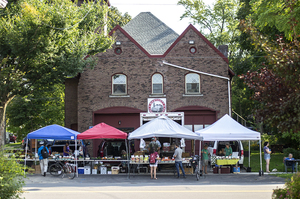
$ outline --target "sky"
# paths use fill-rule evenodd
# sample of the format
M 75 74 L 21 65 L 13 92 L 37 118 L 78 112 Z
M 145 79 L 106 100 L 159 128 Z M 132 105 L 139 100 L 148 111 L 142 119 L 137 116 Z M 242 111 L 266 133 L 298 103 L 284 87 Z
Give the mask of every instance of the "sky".
M 187 18 L 180 20 L 180 16 L 184 13 L 185 9 L 182 5 L 177 5 L 178 0 L 150 0 L 152 1 L 146 0 L 109 0 L 111 5 L 112 6 L 117 7 L 119 11 L 123 14 L 127 12 L 133 18 L 141 12 L 150 12 L 163 22 L 172 29 L 179 34 L 180 34 L 191 24 L 191 20 Z M 213 0 L 203 0 L 208 4 L 213 2 Z

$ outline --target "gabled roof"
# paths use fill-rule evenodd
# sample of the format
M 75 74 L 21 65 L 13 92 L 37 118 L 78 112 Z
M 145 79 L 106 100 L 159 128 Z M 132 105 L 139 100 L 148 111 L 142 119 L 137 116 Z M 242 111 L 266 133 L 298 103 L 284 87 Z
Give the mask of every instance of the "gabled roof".
M 138 43 L 151 55 L 161 55 L 165 53 L 178 37 L 179 35 L 151 13 L 149 12 L 142 12 L 139 14 L 123 27 L 124 30 Z

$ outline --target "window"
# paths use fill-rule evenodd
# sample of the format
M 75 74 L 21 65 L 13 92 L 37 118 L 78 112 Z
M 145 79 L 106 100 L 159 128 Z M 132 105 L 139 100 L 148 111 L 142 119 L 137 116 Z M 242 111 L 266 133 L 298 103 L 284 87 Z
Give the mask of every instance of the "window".
M 121 74 L 115 74 L 117 75 L 113 75 L 112 80 L 112 94 L 115 95 L 123 95 L 127 93 L 127 77 L 125 75 Z
M 163 78 L 161 74 L 154 74 L 152 77 L 152 93 L 155 94 L 162 94 L 163 92 Z
M 186 83 L 186 94 L 200 94 L 200 76 L 198 74 L 192 73 L 188 73 L 190 74 L 187 74 L 185 79 Z

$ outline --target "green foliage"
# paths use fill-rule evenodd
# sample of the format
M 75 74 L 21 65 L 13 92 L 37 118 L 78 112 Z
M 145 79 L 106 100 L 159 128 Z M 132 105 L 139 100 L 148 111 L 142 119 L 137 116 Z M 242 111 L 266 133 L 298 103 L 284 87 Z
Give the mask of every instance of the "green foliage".
M 127 24 L 131 19 L 131 16 L 126 12 L 123 16 L 122 13 L 115 7 L 111 6 L 109 9 L 108 14 L 108 32 L 109 32 L 117 25 L 121 26 L 121 27 Z
M 232 57 L 237 50 L 237 43 L 234 42 L 233 38 L 239 33 L 237 29 L 238 24 L 238 20 L 236 20 L 236 15 L 238 4 L 236 0 L 217 0 L 212 8 L 204 4 L 203 0 L 180 0 L 177 5 L 182 5 L 185 7 L 185 11 L 181 18 L 189 18 L 194 22 L 192 23 L 200 26 L 200 32 L 212 43 L 216 46 L 223 45 L 229 45 L 229 50 Z
M 5 155 L 5 151 L 1 150 L 0 151 L 0 199 L 15 198 L 20 198 L 20 193 L 21 195 L 23 191 L 22 188 L 24 184 L 25 186 L 24 178 L 24 174 L 23 165 L 19 164 L 15 158 L 14 156 L 11 156 L 9 160 Z
M 280 188 L 276 189 L 273 190 L 272 198 L 275 199 L 299 199 L 300 197 L 299 192 L 300 194 L 300 174 L 299 172 L 295 174 L 294 174 L 289 181 L 286 182 L 284 188 Z
M 33 93 L 36 89 L 42 90 L 48 88 L 58 83 L 63 83 L 64 79 L 71 76 L 72 77 L 83 71 L 86 66 L 92 67 L 96 64 L 96 60 L 91 56 L 87 57 L 87 55 L 93 55 L 103 52 L 113 44 L 113 39 L 105 34 L 104 28 L 107 24 L 106 19 L 106 14 L 108 10 L 107 5 L 102 5 L 102 1 L 90 1 L 83 3 L 80 7 L 71 1 L 67 0 L 22 0 L 14 2 L 10 1 L 5 9 L 0 9 L 0 108 L 0 134 L 3 136 L 4 117 L 7 105 L 16 96 L 22 97 Z
M 31 94 L 24 97 L 23 98 L 19 97 L 14 98 L 8 107 L 7 112 L 7 129 L 8 131 L 18 135 L 19 140 L 23 139 L 28 133 L 32 131 L 51 124 L 57 124 L 63 126 L 64 124 L 64 84 L 57 84 L 46 90 L 42 91 L 36 90 Z
M 290 153 L 294 155 L 292 156 L 296 159 L 300 159 L 300 153 L 299 149 L 289 148 L 287 148 L 283 150 L 284 156 L 284 157 L 288 157 L 288 156 Z

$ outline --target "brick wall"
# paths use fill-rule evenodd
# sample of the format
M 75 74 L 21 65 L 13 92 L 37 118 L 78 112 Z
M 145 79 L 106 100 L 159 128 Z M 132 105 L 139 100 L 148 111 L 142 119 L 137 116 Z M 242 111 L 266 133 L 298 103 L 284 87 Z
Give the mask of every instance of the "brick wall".
M 205 42 L 191 28 L 185 35 L 168 54 L 165 58 L 150 58 L 146 55 L 118 29 L 115 33 L 118 41 L 122 42 L 121 48 L 122 50 L 122 55 L 115 55 L 114 50 L 115 46 L 103 53 L 97 55 L 99 62 L 97 66 L 93 69 L 86 69 L 81 75 L 78 86 L 78 131 L 81 132 L 85 130 L 93 124 L 93 112 L 100 109 L 117 106 L 125 106 L 139 109 L 147 111 L 147 99 L 151 94 L 151 78 L 154 73 L 158 72 L 162 74 L 164 78 L 164 91 L 167 101 L 167 111 L 171 111 L 180 107 L 187 106 L 203 106 L 219 111 L 218 118 L 222 117 L 224 114 L 228 113 L 228 89 L 227 80 L 217 78 L 204 75 L 201 75 L 201 90 L 202 96 L 184 96 L 185 88 L 184 84 L 187 71 L 179 69 L 166 65 L 160 66 L 159 61 L 164 60 L 169 63 L 200 71 L 217 75 L 228 77 L 228 64 Z M 112 74 L 121 73 L 127 75 L 128 95 L 131 97 L 109 97 L 111 94 L 111 80 Z M 189 40 L 194 40 L 197 51 L 194 55 L 189 52 L 191 45 L 187 44 Z

